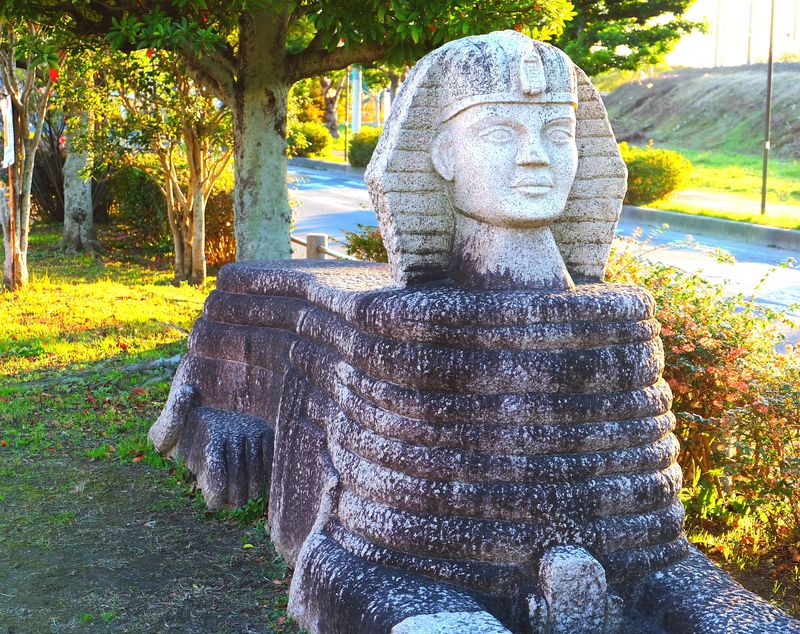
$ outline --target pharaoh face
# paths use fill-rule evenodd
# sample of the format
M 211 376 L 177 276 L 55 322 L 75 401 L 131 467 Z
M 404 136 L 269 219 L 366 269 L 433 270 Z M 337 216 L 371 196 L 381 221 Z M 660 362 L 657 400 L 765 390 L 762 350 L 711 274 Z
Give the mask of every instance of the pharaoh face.
M 578 161 L 575 137 L 576 120 L 574 109 L 570 104 L 484 103 L 467 108 L 445 123 L 433 141 L 431 156 L 434 165 L 441 176 L 452 183 L 452 203 L 459 213 L 484 223 L 503 227 L 526 228 L 544 226 L 550 223 L 562 213 L 574 179 Z

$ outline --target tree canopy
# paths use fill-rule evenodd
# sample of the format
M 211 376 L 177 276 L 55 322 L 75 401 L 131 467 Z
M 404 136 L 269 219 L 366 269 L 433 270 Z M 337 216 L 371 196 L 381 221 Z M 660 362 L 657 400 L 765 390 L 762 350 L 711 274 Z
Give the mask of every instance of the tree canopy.
M 575 12 L 573 19 L 565 24 L 565 28 L 554 43 L 568 54 L 575 63 L 592 76 L 611 69 L 635 70 L 646 64 L 654 64 L 662 60 L 665 54 L 671 51 L 681 37 L 704 26 L 699 23 L 688 21 L 682 16 L 696 0 L 617 0 L 613 1 L 573 0 Z

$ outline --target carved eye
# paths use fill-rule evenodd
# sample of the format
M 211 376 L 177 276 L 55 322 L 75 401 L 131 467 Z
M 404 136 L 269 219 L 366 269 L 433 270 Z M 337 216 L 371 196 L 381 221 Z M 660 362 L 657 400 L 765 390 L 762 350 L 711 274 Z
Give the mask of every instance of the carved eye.
M 571 130 L 561 127 L 555 127 L 549 129 L 547 133 L 549 138 L 553 143 L 558 144 L 564 144 L 569 143 L 573 136 Z
M 514 133 L 511 128 L 504 126 L 494 126 L 480 133 L 480 137 L 492 143 L 502 144 L 511 142 L 514 137 Z

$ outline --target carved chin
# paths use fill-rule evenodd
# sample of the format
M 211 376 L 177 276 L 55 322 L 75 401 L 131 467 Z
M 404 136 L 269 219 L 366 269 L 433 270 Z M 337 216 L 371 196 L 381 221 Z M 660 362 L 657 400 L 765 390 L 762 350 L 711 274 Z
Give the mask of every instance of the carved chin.
M 496 207 L 490 212 L 458 209 L 459 214 L 483 223 L 499 227 L 524 229 L 542 227 L 549 225 L 557 219 L 563 212 L 565 204 L 558 202 L 537 205 L 534 209 L 530 204 Z

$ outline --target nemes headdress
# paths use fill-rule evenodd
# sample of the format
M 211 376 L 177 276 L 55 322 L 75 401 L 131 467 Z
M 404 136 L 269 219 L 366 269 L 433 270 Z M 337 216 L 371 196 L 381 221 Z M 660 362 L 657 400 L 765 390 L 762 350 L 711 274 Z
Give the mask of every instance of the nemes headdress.
M 454 214 L 445 182 L 436 171 L 430 159 L 430 145 L 440 125 L 468 107 L 481 103 L 567 103 L 576 107 L 576 138 L 579 159 L 575 179 L 563 214 L 550 227 L 571 276 L 577 281 L 601 281 L 619 216 L 626 187 L 626 171 L 599 94 L 582 71 L 560 50 L 512 30 L 454 40 L 422 58 L 413 68 L 394 103 L 365 176 L 378 217 L 395 279 L 400 285 L 445 278 L 449 269 Z

